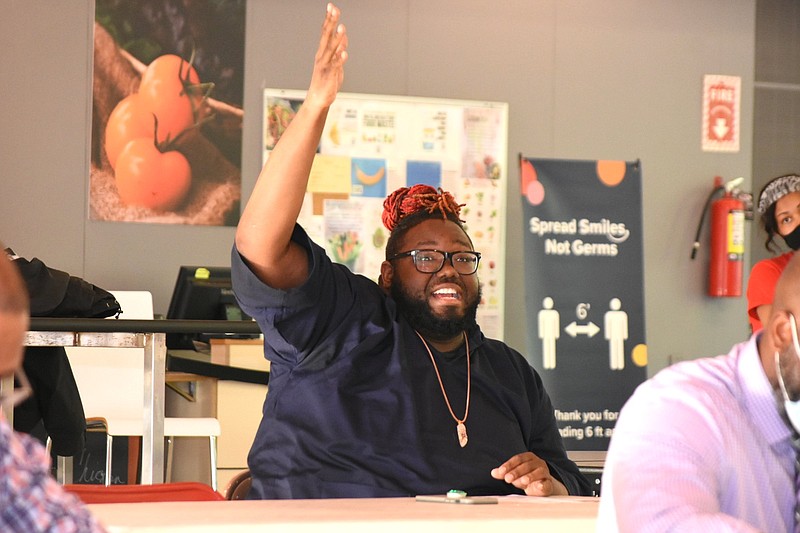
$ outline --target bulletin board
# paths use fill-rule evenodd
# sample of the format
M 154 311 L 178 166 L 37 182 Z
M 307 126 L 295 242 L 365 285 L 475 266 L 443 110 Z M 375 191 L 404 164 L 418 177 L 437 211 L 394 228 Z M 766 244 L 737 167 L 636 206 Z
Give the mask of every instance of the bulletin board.
M 312 168 L 305 199 L 298 221 L 314 241 L 324 247 L 332 260 L 347 265 L 352 271 L 377 281 L 388 235 L 381 221 L 384 198 L 397 188 L 422 183 L 451 192 L 458 203 L 465 204 L 460 213 L 476 249 L 483 254 L 478 273 L 481 282 L 482 299 L 477 318 L 483 332 L 489 337 L 503 340 L 503 320 L 505 249 L 505 208 L 508 177 L 507 153 L 508 103 L 346 93 L 340 93 L 331 107 Z M 264 88 L 263 163 L 305 99 L 306 91 Z

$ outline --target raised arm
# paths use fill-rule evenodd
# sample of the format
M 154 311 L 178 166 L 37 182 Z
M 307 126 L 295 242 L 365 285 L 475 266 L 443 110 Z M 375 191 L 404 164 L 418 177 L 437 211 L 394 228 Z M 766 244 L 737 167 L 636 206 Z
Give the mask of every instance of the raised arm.
M 308 276 L 307 257 L 303 249 L 289 240 L 302 205 L 312 164 L 330 106 L 334 101 L 343 80 L 348 41 L 345 26 L 339 23 L 340 10 L 329 2 L 314 65 L 311 82 L 304 102 L 272 151 L 260 174 L 238 224 L 235 240 L 238 251 L 261 280 L 272 287 L 285 289 L 302 284 Z

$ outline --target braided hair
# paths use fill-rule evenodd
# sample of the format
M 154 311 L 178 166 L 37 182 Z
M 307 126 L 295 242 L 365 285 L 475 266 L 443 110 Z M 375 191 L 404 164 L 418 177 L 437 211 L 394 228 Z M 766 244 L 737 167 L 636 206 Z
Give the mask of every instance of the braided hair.
M 385 199 L 382 217 L 383 224 L 391 233 L 386 246 L 386 259 L 392 257 L 399 252 L 398 243 L 411 228 L 426 220 L 440 217 L 444 220 L 451 220 L 464 230 L 464 221 L 459 218 L 461 208 L 466 204 L 458 204 L 452 194 L 441 189 L 436 189 L 429 185 L 417 184 L 410 187 L 403 187 L 396 190 Z

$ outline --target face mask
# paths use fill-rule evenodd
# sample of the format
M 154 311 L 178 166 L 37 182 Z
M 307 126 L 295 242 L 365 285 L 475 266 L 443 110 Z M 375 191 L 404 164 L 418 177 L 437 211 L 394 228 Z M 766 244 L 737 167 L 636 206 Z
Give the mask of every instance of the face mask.
M 798 226 L 789 234 L 783 237 L 785 242 L 792 250 L 796 250 L 800 249 L 800 226 Z
M 800 400 L 791 401 L 789 397 L 783 378 L 779 360 L 779 354 L 776 350 L 775 357 L 776 371 L 781 392 L 784 399 L 784 405 L 785 411 L 790 422 L 796 431 L 800 432 Z M 798 342 L 798 335 L 794 315 L 790 313 L 792 331 L 793 345 L 796 357 L 800 357 L 800 342 Z

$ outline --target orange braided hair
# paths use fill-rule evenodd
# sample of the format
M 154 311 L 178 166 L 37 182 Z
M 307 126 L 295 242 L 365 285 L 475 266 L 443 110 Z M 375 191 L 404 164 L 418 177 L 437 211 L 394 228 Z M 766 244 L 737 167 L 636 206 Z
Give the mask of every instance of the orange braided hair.
M 442 219 L 447 219 L 448 212 L 464 223 L 459 217 L 461 207 L 467 204 L 458 204 L 451 193 L 444 191 L 440 188 L 436 189 L 429 185 L 417 184 L 410 187 L 402 187 L 396 190 L 385 199 L 383 206 L 382 220 L 385 227 L 391 232 L 397 227 L 401 220 L 424 210 L 431 214 L 438 209 L 442 214 Z

